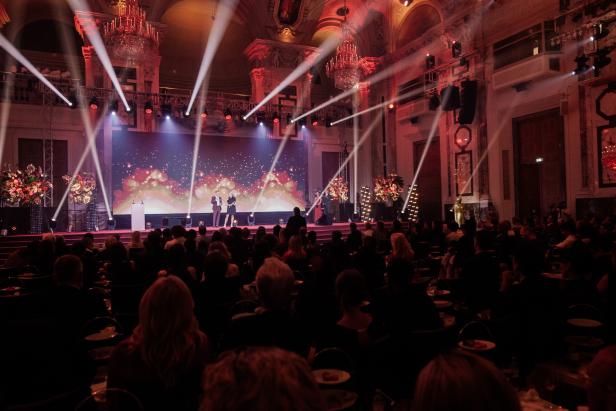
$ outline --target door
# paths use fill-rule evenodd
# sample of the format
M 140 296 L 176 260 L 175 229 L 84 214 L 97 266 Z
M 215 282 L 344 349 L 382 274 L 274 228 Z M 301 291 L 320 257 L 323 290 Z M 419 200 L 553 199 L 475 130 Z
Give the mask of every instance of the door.
M 415 142 L 413 146 L 414 156 L 413 161 L 415 173 L 419 173 L 416 182 L 419 194 L 419 215 L 422 220 L 438 220 L 442 219 L 441 177 L 440 146 L 438 138 L 434 138 L 430 145 L 421 169 L 418 169 L 420 160 L 426 145 L 426 140 Z M 409 186 L 412 181 L 407 182 Z
M 546 216 L 552 206 L 557 206 L 563 202 L 566 207 L 566 184 L 563 121 L 558 108 L 519 118 L 513 119 L 513 127 L 515 158 L 515 178 L 517 215 L 523 219 L 531 216 L 534 209 L 539 217 Z

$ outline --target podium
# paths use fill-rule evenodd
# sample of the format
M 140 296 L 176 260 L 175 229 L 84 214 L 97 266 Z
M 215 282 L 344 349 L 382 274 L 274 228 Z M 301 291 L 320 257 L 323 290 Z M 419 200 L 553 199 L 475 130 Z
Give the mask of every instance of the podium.
M 141 231 L 145 230 L 145 217 L 144 206 L 143 202 L 139 203 L 133 203 L 131 207 L 131 231 Z

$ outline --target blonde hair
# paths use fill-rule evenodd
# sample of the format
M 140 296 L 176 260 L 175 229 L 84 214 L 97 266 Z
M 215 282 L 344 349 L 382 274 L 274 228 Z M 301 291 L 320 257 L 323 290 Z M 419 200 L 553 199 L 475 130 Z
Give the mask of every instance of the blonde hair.
M 213 241 L 208 247 L 208 254 L 212 253 L 213 252 L 218 252 L 225 257 L 225 258 L 228 262 L 231 258 L 231 255 L 225 243 L 221 241 Z
M 305 360 L 296 354 L 277 348 L 251 348 L 238 352 L 228 352 L 222 355 L 219 361 L 205 369 L 204 397 L 199 411 L 284 411 L 288 410 L 303 411 L 325 411 L 327 408 L 321 393 Z
M 194 365 L 196 357 L 206 344 L 206 336 L 198 330 L 198 325 L 193 312 L 194 306 L 190 291 L 183 281 L 174 276 L 160 278 L 154 282 L 142 297 L 139 308 L 139 323 L 131 336 L 132 348 L 138 350 L 147 367 L 168 387 L 176 383 L 175 377 Z
M 417 380 L 412 411 L 447 411 L 451 410 L 464 411 L 520 411 L 521 409 L 517 394 L 501 372 L 490 362 L 478 356 L 462 350 L 456 350 L 446 354 L 441 354 L 431 361 L 421 372 Z
M 407 259 L 412 259 L 414 255 L 414 251 L 412 249 L 410 244 L 406 238 L 403 233 L 393 233 L 390 238 L 392 249 L 392 257 Z
M 288 265 L 275 257 L 271 257 L 265 259 L 262 265 L 257 272 L 256 277 L 256 284 L 258 293 L 265 308 L 276 309 L 286 309 L 290 303 L 295 281 L 294 274 Z

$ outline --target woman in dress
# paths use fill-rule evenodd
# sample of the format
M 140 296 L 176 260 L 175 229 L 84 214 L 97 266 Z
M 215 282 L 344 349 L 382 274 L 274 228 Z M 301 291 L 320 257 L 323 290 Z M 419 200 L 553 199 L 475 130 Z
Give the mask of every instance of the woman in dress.
M 222 226 L 226 227 L 227 225 L 227 221 L 229 221 L 229 225 L 233 227 L 234 225 L 235 227 L 236 203 L 236 199 L 235 194 L 234 192 L 230 192 L 230 193 L 227 200 L 227 213 L 225 217 L 224 225 Z

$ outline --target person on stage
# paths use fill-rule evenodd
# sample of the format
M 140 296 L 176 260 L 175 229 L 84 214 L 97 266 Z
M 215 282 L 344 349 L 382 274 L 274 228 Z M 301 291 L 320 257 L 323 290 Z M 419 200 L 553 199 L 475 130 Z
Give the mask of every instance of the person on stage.
M 212 226 L 214 227 L 218 227 L 219 225 L 220 215 L 222 208 L 222 199 L 220 196 L 218 191 L 215 191 L 214 195 L 212 196 L 211 200 L 213 215 L 213 221 Z
M 314 195 L 314 212 L 313 219 L 314 223 L 317 223 L 323 214 L 322 201 L 319 190 L 318 192 L 317 190 Z
M 231 227 L 235 226 L 236 204 L 236 198 L 234 192 L 231 192 L 228 197 L 227 200 L 227 211 L 224 222 L 223 227 L 227 227 L 227 222 L 230 218 L 229 224 Z

